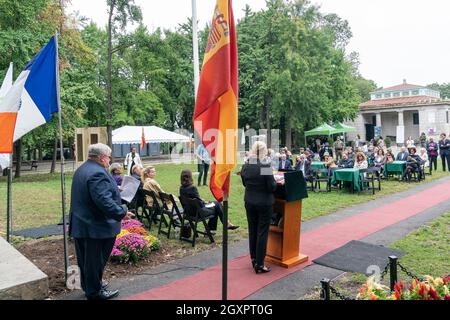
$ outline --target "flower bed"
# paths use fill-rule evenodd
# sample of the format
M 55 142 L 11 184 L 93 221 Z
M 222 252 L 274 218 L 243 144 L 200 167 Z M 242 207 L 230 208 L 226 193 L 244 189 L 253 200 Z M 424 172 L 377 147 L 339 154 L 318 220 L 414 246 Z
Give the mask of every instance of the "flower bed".
M 356 298 L 358 300 L 450 300 L 450 276 L 444 276 L 441 278 L 434 278 L 430 276 L 426 276 L 424 281 L 413 280 L 409 286 L 405 286 L 404 282 L 402 281 L 395 283 L 394 292 L 391 293 L 389 288 L 376 282 L 374 277 L 368 278 L 367 282 L 361 288 L 359 293 Z
M 151 251 L 158 250 L 160 247 L 160 243 L 159 239 L 149 234 L 147 230 L 145 230 L 142 223 L 136 220 L 127 220 L 122 222 L 122 230 L 117 236 L 111 255 L 111 260 L 120 263 L 135 263 L 145 258 L 150 255 Z

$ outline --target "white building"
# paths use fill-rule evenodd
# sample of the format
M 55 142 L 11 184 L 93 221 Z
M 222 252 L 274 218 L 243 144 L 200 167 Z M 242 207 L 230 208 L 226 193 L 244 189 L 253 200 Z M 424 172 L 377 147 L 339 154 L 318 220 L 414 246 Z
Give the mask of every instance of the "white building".
M 379 135 L 384 138 L 388 137 L 395 143 L 403 144 L 410 136 L 416 141 L 423 131 L 429 137 L 431 136 L 437 138 L 441 132 L 449 134 L 450 130 L 449 118 L 450 100 L 446 97 L 442 99 L 439 92 L 422 86 L 407 84 L 405 79 L 403 84 L 373 92 L 371 94 L 371 100 L 363 103 L 359 105 L 360 112 L 355 121 L 346 123 L 357 128 L 357 133 L 349 135 L 349 139 L 354 139 L 358 133 L 362 140 L 369 141 L 376 136 Z

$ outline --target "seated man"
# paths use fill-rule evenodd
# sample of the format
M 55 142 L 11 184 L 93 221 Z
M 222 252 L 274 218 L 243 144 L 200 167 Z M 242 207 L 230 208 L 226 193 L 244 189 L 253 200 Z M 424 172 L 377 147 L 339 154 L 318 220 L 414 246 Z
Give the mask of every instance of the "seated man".
M 302 171 L 304 177 L 306 181 L 312 181 L 313 174 L 311 166 L 311 163 L 307 158 L 305 154 L 302 154 L 297 157 L 297 162 L 295 168 L 296 171 Z
M 292 162 L 287 159 L 287 156 L 284 152 L 280 157 L 280 161 L 278 170 L 281 171 L 288 171 L 293 170 L 291 163 Z
M 407 161 L 407 159 L 409 155 L 408 150 L 407 152 L 405 146 L 402 146 L 399 153 L 397 155 L 396 160 L 399 161 Z
M 353 168 L 354 166 L 354 161 L 351 159 L 349 159 L 348 155 L 345 151 L 342 155 L 342 159 L 338 161 L 337 165 L 338 165 L 339 168 Z

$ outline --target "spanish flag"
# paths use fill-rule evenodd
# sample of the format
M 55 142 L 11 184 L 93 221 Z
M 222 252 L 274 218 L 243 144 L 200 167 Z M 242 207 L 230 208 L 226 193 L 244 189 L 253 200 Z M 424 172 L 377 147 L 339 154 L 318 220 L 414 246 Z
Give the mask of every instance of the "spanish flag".
M 210 154 L 211 158 L 211 172 L 210 189 L 216 199 L 222 202 L 224 194 L 229 194 L 230 174 L 236 164 L 238 112 L 238 65 L 236 33 L 231 0 L 217 0 L 215 8 L 204 57 L 194 114 L 194 129 L 201 138 L 204 145 Z

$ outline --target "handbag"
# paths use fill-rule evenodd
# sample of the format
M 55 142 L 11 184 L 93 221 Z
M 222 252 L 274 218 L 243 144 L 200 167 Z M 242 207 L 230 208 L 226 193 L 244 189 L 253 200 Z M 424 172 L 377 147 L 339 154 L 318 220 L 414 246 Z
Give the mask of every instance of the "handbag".
M 186 224 L 181 227 L 181 237 L 184 238 L 191 238 L 192 234 L 192 229 L 190 225 L 191 224 Z

